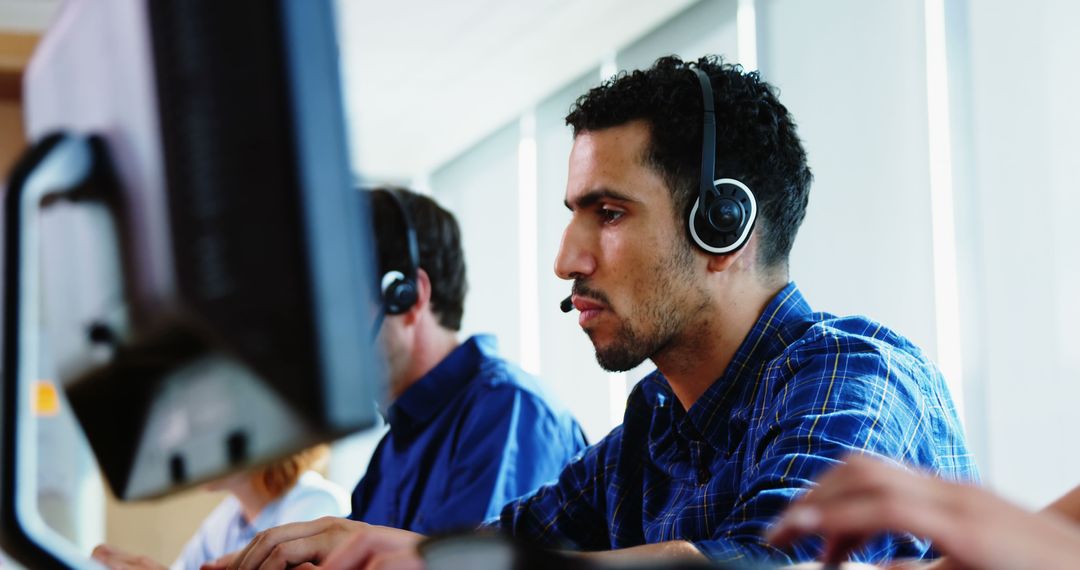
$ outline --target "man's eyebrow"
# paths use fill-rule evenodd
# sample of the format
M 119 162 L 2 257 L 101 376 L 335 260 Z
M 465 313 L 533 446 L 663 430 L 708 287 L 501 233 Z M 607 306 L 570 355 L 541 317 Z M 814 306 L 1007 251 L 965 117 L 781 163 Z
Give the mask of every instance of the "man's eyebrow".
M 576 209 L 588 208 L 603 200 L 609 200 L 635 203 L 639 201 L 627 195 L 617 191 L 605 188 L 600 188 L 583 194 L 576 198 L 573 204 L 565 200 L 563 201 L 566 208 L 572 211 Z

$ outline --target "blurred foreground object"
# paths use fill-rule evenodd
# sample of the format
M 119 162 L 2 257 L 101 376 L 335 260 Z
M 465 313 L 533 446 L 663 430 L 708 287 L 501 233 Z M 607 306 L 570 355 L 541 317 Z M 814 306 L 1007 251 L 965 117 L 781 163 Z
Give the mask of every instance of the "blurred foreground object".
M 24 99 L 30 148 L 12 171 L 4 204 L 4 331 L 0 540 L 5 550 L 33 568 L 82 565 L 82 558 L 43 525 L 34 507 L 32 396 L 40 336 L 47 333 L 56 374 L 113 492 L 122 499 L 151 498 L 372 425 L 384 367 L 368 333 L 379 306 L 372 269 L 373 248 L 366 209 L 349 178 L 332 4 L 327 0 L 193 0 L 73 0 L 66 3 L 38 47 L 25 74 Z

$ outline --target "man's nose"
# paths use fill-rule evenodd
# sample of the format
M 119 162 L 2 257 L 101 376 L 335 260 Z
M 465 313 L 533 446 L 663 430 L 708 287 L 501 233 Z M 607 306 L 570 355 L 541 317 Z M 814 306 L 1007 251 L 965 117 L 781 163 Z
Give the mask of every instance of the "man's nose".
M 557 256 L 555 262 L 554 269 L 557 276 L 566 280 L 589 276 L 596 270 L 596 260 L 588 244 L 588 239 L 581 227 L 572 219 L 564 231 Z

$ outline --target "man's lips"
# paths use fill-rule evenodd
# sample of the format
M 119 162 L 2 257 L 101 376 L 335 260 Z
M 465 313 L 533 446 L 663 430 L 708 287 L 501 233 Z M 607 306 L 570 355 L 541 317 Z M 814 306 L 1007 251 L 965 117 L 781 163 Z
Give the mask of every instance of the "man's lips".
M 575 294 L 572 298 L 573 305 L 579 312 L 579 325 L 584 327 L 587 322 L 599 316 L 601 312 L 607 308 L 604 304 L 598 302 Z
M 572 295 L 572 302 L 575 308 L 580 311 L 595 310 L 601 310 L 606 308 L 604 304 L 579 295 Z

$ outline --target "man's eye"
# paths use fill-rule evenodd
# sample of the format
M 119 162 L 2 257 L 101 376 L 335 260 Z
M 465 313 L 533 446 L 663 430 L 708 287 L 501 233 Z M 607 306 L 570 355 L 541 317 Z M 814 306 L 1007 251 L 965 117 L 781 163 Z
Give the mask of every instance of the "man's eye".
M 610 209 L 602 206 L 599 210 L 600 216 L 604 223 L 611 223 L 616 221 L 620 219 L 624 214 L 624 212 L 618 210 Z

